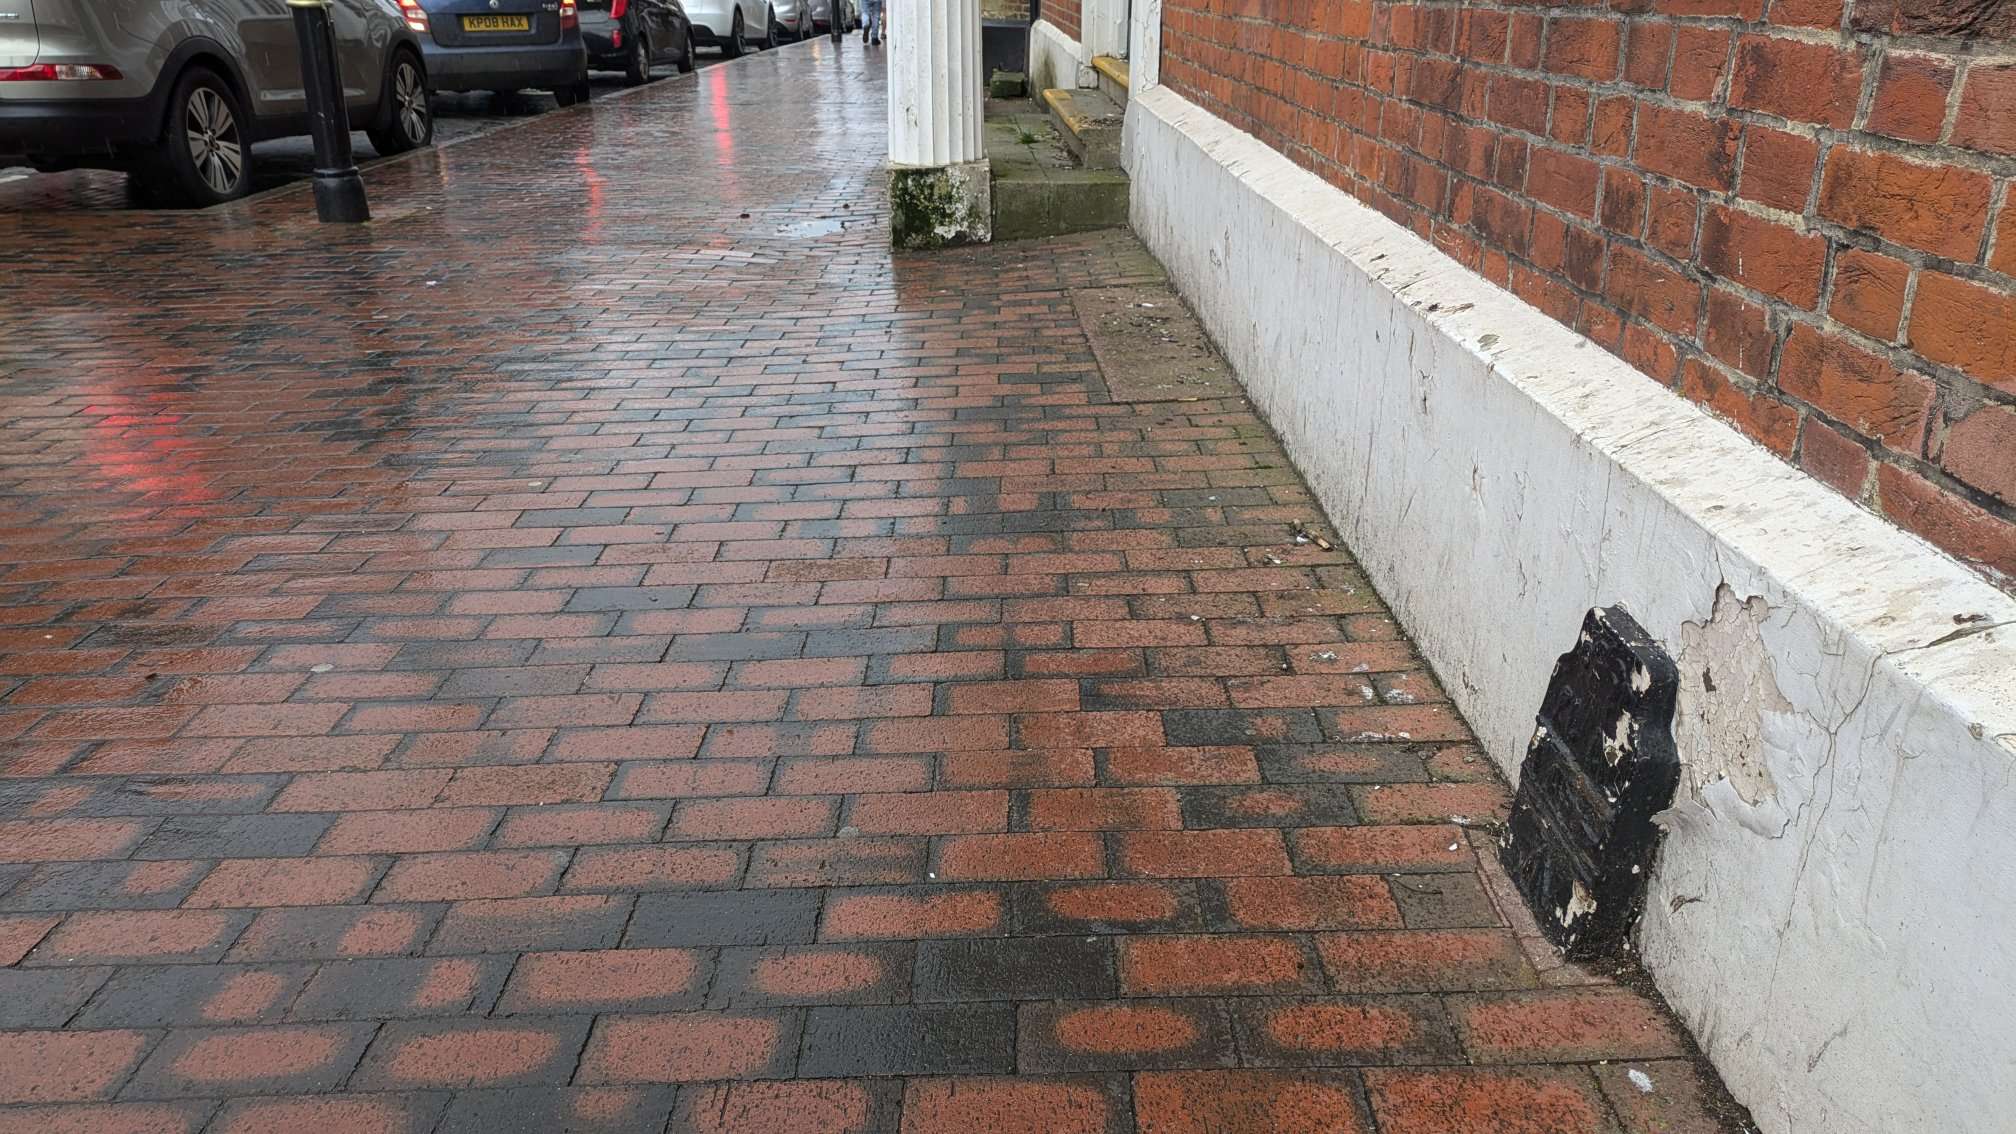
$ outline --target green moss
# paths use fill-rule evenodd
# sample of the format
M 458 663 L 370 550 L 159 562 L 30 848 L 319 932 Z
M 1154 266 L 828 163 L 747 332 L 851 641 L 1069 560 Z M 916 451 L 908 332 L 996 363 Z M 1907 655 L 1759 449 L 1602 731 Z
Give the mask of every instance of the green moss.
M 985 191 L 987 172 L 984 162 L 965 166 L 934 168 L 900 168 L 891 170 L 892 241 L 896 247 L 922 249 L 986 240 L 990 226 Z M 973 180 L 979 178 L 977 191 Z

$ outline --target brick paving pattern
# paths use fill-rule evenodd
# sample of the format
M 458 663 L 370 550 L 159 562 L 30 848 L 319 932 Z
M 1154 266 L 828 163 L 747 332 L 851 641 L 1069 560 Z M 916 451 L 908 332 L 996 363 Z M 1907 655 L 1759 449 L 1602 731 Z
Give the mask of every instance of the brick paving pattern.
M 202 215 L 10 216 L 0 228 L 21 258 L 0 293 L 0 1132 L 585 1131 L 1493 1134 L 1712 1130 L 1684 1039 L 1643 996 L 1535 961 L 1493 901 L 1458 815 L 1499 815 L 1505 791 L 1349 556 L 1289 542 L 1288 523 L 1316 516 L 1309 493 L 1246 403 L 1112 404 L 1065 289 L 1160 278 L 1124 234 L 892 260 L 880 192 L 881 74 L 814 43 L 375 169 L 379 224 L 319 230 L 298 192 Z

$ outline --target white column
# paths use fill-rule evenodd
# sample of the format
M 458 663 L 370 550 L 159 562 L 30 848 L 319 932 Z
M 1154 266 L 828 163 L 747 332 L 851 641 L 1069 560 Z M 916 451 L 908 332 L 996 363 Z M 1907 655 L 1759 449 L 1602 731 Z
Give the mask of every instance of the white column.
M 888 0 L 888 115 L 892 236 L 896 245 L 915 248 L 987 241 L 991 236 L 991 182 L 984 147 L 980 0 Z
M 890 32 L 888 65 L 890 162 L 902 166 L 943 166 L 978 160 L 984 156 L 982 137 L 983 86 L 979 0 L 889 0 L 887 7 Z

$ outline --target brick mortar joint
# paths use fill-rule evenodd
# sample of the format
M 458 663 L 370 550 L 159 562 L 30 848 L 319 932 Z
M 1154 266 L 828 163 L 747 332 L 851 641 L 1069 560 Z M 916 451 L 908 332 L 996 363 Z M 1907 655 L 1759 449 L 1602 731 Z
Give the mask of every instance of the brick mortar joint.
M 1944 36 L 1855 28 L 1846 21 L 1832 27 L 1776 22 L 1761 16 L 1754 19 L 1733 15 L 1605 11 L 1569 4 L 1525 5 L 1496 0 L 1396 0 L 1390 7 L 1457 13 L 1486 12 L 1513 17 L 1529 16 L 1546 22 L 1558 17 L 1628 24 L 1653 24 L 1676 27 L 1708 27 L 1754 32 L 1776 38 L 1799 38 L 1833 44 L 1902 45 L 1921 53 L 1959 56 L 1981 54 L 1989 58 L 2016 57 L 2016 52 L 1997 52 L 1992 45 L 1983 51 L 1981 40 L 1962 36 Z M 1354 38 L 1321 31 L 1309 26 L 1256 15 L 1211 12 L 1202 0 L 1167 0 L 1165 12 L 1184 12 L 1203 19 L 1264 25 L 1325 39 Z
M 2000 287 L 1999 280 L 1978 278 L 1976 272 L 1996 277 L 2006 275 L 1978 263 L 1963 263 L 1884 240 L 1869 230 L 1848 228 L 1818 215 L 1818 192 L 1833 148 L 1844 143 L 1859 151 L 1886 153 L 1921 164 L 1966 170 L 1999 179 L 1990 191 L 2006 188 L 2002 175 L 2016 176 L 2016 157 L 2000 158 L 1959 151 L 1969 161 L 1927 161 L 1907 142 L 1861 131 L 1798 122 L 1751 110 L 1729 107 L 1723 117 L 1748 126 L 1761 126 L 1814 140 L 1821 148 L 1815 163 L 1815 180 L 1803 212 L 1796 214 L 1741 197 L 1736 190 L 1719 190 L 1693 185 L 1644 168 L 1633 155 L 1610 155 L 1492 120 L 1472 118 L 1443 107 L 1350 84 L 1341 84 L 1370 94 L 1386 103 L 1397 102 L 1460 124 L 1523 140 L 1532 145 L 1588 160 L 1606 169 L 1620 169 L 1681 184 L 1704 197 L 1751 212 L 1766 210 L 1779 216 L 1795 218 L 1802 229 L 1828 226 L 1846 233 L 1863 233 L 1906 256 L 1934 257 L 1952 265 L 1953 273 Z M 1388 144 L 1462 178 L 1469 175 L 1406 144 L 1381 135 L 1366 134 L 1329 115 L 1318 115 L 1357 137 Z M 1638 98 L 1640 102 L 1689 112 L 1699 104 L 1673 99 Z M 1731 181 L 1740 185 L 1741 165 L 1749 147 L 1746 139 Z M 1270 95 L 1287 106 L 1296 106 L 1279 95 Z M 1635 121 L 1631 149 L 1637 146 Z M 1985 248 L 1975 258 L 1985 261 Z
M 1726 207 L 1794 228 L 1839 239 L 1870 242 L 1872 248 L 1920 267 L 1931 267 L 1970 279 L 2003 275 L 1980 264 L 1961 262 L 1886 240 L 1870 230 L 1850 227 L 1819 215 L 1817 197 L 1832 143 L 1826 140 L 1830 134 L 1847 140 L 1847 133 L 1824 127 L 1806 127 L 1822 148 L 1815 162 L 1814 181 L 1805 207 L 1800 213 L 1743 197 L 1735 190 L 1713 190 L 1643 167 L 1633 157 L 1597 153 L 1554 138 L 1485 120 L 1472 119 L 1431 106 L 1399 99 L 1409 105 L 1445 113 L 1451 121 L 1523 141 L 1532 147 L 1586 160 L 1605 170 L 1622 170 L 1647 179 L 1649 183 L 1693 194 L 1701 205 Z M 1384 135 L 1367 134 L 1340 124 L 1350 135 L 1392 147 L 1464 181 L 1500 189 L 1512 188 L 1474 175 Z M 1748 154 L 1746 141 L 1731 181 L 1739 185 Z M 1991 278 L 1976 281 L 2006 286 Z M 1536 200 L 1535 207 L 1552 207 Z M 1636 148 L 1635 128 L 1632 149 Z
M 1822 297 L 1810 311 L 1673 255 L 1636 237 L 1610 230 L 1588 228 L 1580 216 L 1534 199 L 1530 207 L 1589 231 L 1606 233 L 1613 243 L 1632 249 L 1701 286 L 1721 288 L 1779 316 L 1788 325 L 1805 325 L 1848 341 L 1904 370 L 1922 372 L 1947 394 L 1971 398 L 1985 404 L 2004 404 L 2005 395 L 1963 371 L 1920 357 L 1900 343 L 1876 339 L 1825 314 L 1828 285 L 1824 277 Z M 1627 314 L 1610 301 L 1604 292 L 1587 289 L 1517 253 L 1499 248 L 1508 260 L 1560 284 L 1582 299 L 1619 314 L 1627 325 L 1640 326 L 1681 348 L 1685 356 L 1712 367 L 1738 387 L 1767 390 L 1794 406 L 1810 409 L 1805 403 L 1722 363 L 1695 346 L 1705 336 L 1698 323 L 1690 339 L 1673 339 L 1674 333 Z M 1888 244 L 1861 231 L 1822 221 L 1808 226 L 1802 217 L 1798 219 L 1800 230 L 1819 235 L 1860 235 L 1874 250 L 1893 249 L 1904 254 L 1901 258 L 1936 266 L 1943 258 Z M 1736 198 L 1718 202 L 1766 219 L 1791 218 L 1792 214 Z M 1466 183 L 1503 192 L 1500 185 L 1425 158 L 1426 162 Z M 1345 171 L 1360 185 L 1380 184 L 1362 171 L 1340 166 L 1305 146 L 1297 146 L 1326 165 Z M 1654 183 L 1696 188 L 1658 175 L 1649 175 Z M 2008 512 L 2007 506 L 1987 500 L 1993 513 Z M 1971 266 L 1942 261 L 1953 267 L 1965 269 Z M 1408 202 L 1413 211 L 1428 212 Z M 1457 225 L 1457 231 L 1476 232 Z M 1845 242 L 1837 247 L 1859 247 Z M 2016 394 L 2006 398 L 2016 404 Z M 1769 372 L 1776 373 L 1775 359 Z
M 1684 99 L 1665 90 L 1640 86 L 1622 77 L 1600 81 L 1566 72 L 1521 67 L 1506 61 L 1481 60 L 1457 54 L 1410 48 L 1377 48 L 1392 56 L 1454 63 L 1465 69 L 1496 77 L 1507 77 L 1585 91 L 1596 97 L 1628 97 L 1637 102 L 1698 114 L 1711 119 L 1726 118 L 1812 137 L 1828 132 L 1864 141 L 1868 148 L 1915 159 L 1921 163 L 1967 167 L 1994 176 L 2016 176 L 2016 155 L 2001 155 L 1941 142 L 1921 142 L 1890 137 L 1852 124 L 1863 119 L 1864 100 L 1873 97 L 1874 72 L 1867 73 L 1858 92 L 1858 110 L 1847 128 L 1785 118 L 1766 111 L 1731 105 L 1726 101 L 1727 88 L 1733 81 L 1733 60 L 1718 79 L 1718 94 L 1704 99 Z M 1230 54 L 1263 59 L 1292 73 L 1343 89 L 1358 90 L 1386 101 L 1398 101 L 1458 117 L 1457 112 L 1438 105 L 1295 65 L 1284 59 L 1250 50 L 1233 49 Z M 1217 77 L 1240 82 L 1240 77 L 1212 68 L 1201 59 L 1172 51 L 1177 58 Z M 1961 84 L 1956 82 L 1951 95 L 1956 115 Z M 1208 40 L 1197 41 L 1215 47 L 1223 47 Z M 1341 43 L 1363 42 L 1340 38 Z M 1669 49 L 1677 54 L 1677 43 Z

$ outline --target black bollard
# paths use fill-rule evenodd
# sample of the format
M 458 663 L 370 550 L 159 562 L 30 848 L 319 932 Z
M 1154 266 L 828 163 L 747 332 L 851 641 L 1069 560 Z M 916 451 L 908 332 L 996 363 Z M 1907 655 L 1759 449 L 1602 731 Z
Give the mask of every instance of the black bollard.
M 365 190 L 353 155 L 347 111 L 343 98 L 327 0 L 287 0 L 292 12 L 299 47 L 301 71 L 315 158 L 312 186 L 319 219 L 324 223 L 358 223 L 371 219 Z

